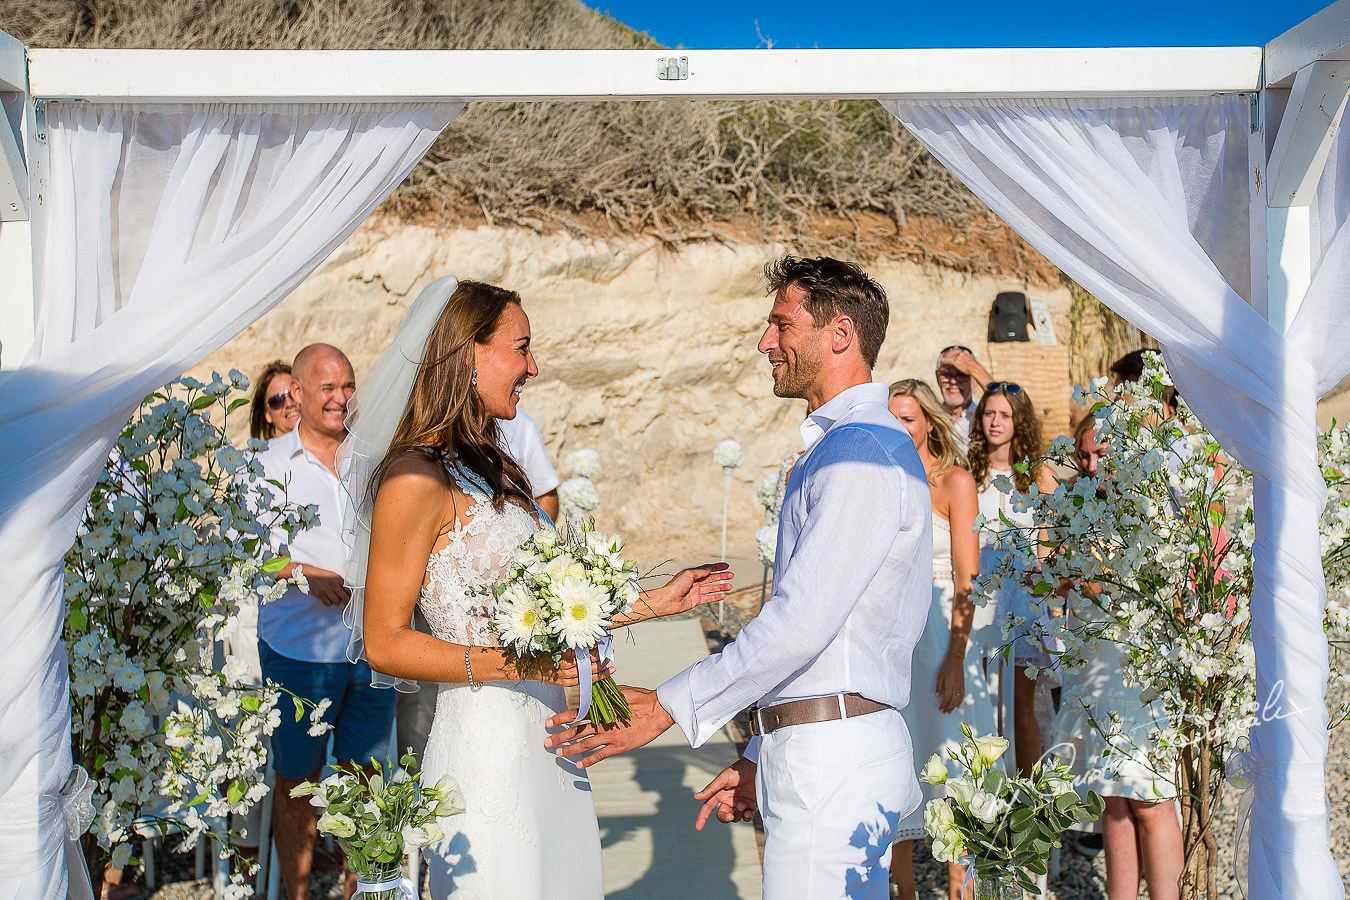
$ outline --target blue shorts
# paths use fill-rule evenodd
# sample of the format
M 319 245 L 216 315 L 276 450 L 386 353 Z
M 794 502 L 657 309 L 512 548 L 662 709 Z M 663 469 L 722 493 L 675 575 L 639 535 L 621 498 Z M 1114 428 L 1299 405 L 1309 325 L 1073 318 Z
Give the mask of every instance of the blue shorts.
M 386 764 L 396 707 L 396 691 L 371 686 L 371 670 L 366 662 L 323 663 L 295 660 L 277 653 L 264 641 L 258 640 L 262 676 L 314 704 L 327 697 L 332 702 L 322 719 L 334 726 L 331 731 L 317 737 L 308 735 L 310 724 L 308 712 L 296 723 L 293 703 L 289 695 L 283 694 L 278 702 L 282 722 L 271 737 L 274 770 L 279 776 L 292 780 L 307 779 L 319 772 L 328 758 L 327 748 L 330 735 L 334 741 L 333 758 L 368 765 L 372 756 Z

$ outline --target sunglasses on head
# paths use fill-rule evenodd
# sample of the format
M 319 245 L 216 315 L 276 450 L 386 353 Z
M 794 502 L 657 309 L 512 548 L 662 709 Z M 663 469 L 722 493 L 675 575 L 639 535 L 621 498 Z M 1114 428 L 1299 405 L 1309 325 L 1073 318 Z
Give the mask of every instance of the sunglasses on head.
M 939 354 L 940 357 L 954 350 L 963 351 L 974 356 L 973 351 L 968 347 L 961 345 L 951 345 L 942 349 Z
M 1020 394 L 1023 390 L 1021 386 L 1013 382 L 1001 381 L 989 382 L 984 389 L 984 393 L 1001 392 L 1013 395 Z
M 275 411 L 281 410 L 289 398 L 291 400 L 291 394 L 289 389 L 288 389 L 277 394 L 270 396 L 266 399 L 266 403 L 269 409 Z

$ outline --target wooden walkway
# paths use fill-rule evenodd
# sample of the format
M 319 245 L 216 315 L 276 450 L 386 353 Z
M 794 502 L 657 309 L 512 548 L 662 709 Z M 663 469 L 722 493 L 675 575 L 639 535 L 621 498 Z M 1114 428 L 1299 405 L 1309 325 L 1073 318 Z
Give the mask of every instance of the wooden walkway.
M 612 900 L 658 900 L 662 898 L 760 898 L 761 869 L 754 828 L 744 822 L 731 827 L 712 820 L 701 833 L 692 828 L 700 804 L 691 796 L 737 756 L 732 740 L 722 731 L 697 750 L 691 749 L 677 725 L 648 746 L 597 765 L 589 771 L 602 837 L 606 897 Z M 708 654 L 698 619 L 645 622 L 614 635 L 618 681 L 650 688 Z

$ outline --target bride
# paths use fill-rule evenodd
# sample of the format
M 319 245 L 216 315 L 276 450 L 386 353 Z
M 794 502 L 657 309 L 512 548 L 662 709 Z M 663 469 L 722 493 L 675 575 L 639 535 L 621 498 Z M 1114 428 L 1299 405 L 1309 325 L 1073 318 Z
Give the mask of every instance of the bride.
M 357 508 L 355 545 L 349 567 L 354 658 L 363 653 L 385 683 L 437 682 L 436 710 L 422 766 L 429 783 L 448 773 L 459 780 L 467 812 L 445 822 L 446 840 L 426 850 L 433 898 L 599 898 L 603 893 L 597 820 L 585 771 L 545 749 L 545 719 L 568 708 L 563 688 L 578 685 L 578 665 L 569 657 L 553 672 L 522 680 L 488 628 L 494 612 L 492 598 L 470 591 L 502 580 L 516 546 L 537 530 L 554 526 L 536 505 L 523 469 L 501 450 L 495 419 L 514 419 L 521 388 L 539 373 L 532 354 L 530 325 L 517 293 L 482 283 L 443 278 L 428 286 L 411 306 L 396 337 L 354 399 L 345 465 Z M 687 610 L 725 594 L 731 576 L 724 563 L 683 570 L 663 587 L 645 592 L 625 624 Z M 414 607 L 420 607 L 435 636 L 411 628 Z M 592 656 L 592 680 L 612 672 Z

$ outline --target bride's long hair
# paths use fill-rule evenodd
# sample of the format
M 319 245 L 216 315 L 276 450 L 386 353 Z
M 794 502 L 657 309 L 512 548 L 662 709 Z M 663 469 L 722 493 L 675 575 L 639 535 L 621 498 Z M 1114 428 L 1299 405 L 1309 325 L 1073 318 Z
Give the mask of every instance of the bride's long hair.
M 481 282 L 461 280 L 443 308 L 429 336 L 404 411 L 385 454 L 371 476 L 369 489 L 371 503 L 391 465 L 406 453 L 434 451 L 450 466 L 460 466 L 476 475 L 491 489 L 493 506 L 500 510 L 509 498 L 530 508 L 533 501 L 529 481 L 521 467 L 501 449 L 499 428 L 495 419 L 488 416 L 474 384 L 475 344 L 487 344 L 509 304 L 522 305 L 518 293 Z

